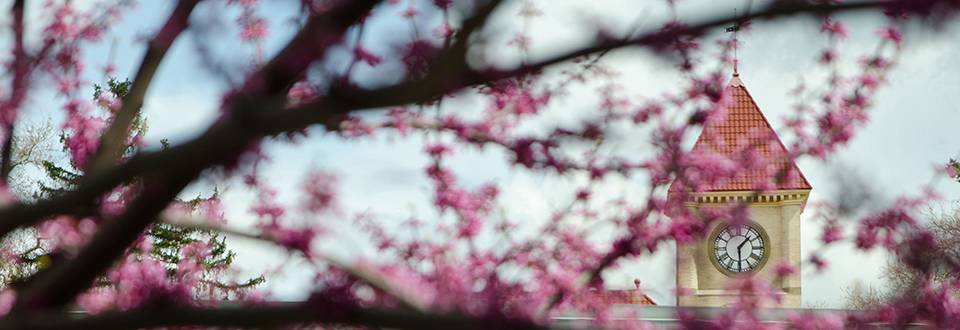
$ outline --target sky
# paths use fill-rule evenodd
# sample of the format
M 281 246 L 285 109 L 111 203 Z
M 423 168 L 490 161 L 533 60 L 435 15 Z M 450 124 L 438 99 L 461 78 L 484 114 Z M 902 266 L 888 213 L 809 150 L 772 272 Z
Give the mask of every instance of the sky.
M 959 27 L 955 23 L 938 33 L 914 27 L 906 31 L 906 41 L 895 68 L 872 108 L 870 123 L 845 147 L 826 161 L 804 158 L 797 163 L 813 187 L 809 205 L 821 200 L 834 201 L 844 196 L 866 194 L 860 213 L 876 210 L 904 194 L 916 195 L 922 185 L 930 185 L 942 194 L 944 206 L 960 198 L 960 185 L 944 178 L 934 167 L 960 155 L 960 114 L 955 86 L 960 84 L 960 44 L 952 42 Z M 342 258 L 372 252 L 357 232 L 336 230 L 356 212 L 376 213 L 384 221 L 400 221 L 411 216 L 438 217 L 430 205 L 431 185 L 422 172 L 429 160 L 420 153 L 423 137 L 404 138 L 392 133 L 361 141 L 346 141 L 318 133 L 294 146 L 271 143 L 267 149 L 274 163 L 264 172 L 279 192 L 279 199 L 294 202 L 303 175 L 314 168 L 340 175 L 342 214 L 318 220 L 337 234 L 317 248 Z M 225 8 L 220 1 L 203 2 L 191 19 L 196 28 L 179 39 L 158 71 L 143 110 L 150 126 L 146 141 L 168 140 L 176 145 L 198 134 L 216 118 L 222 91 L 240 81 L 256 46 L 233 41 L 236 10 Z M 597 26 L 619 36 L 636 26 L 649 31 L 670 18 L 660 1 L 533 1 L 543 15 L 525 23 L 517 15 L 521 1 L 508 2 L 498 10 L 487 31 L 489 48 L 483 53 L 494 66 L 509 67 L 518 64 L 517 50 L 506 44 L 520 30 L 526 28 L 533 41 L 528 60 L 543 59 L 556 52 L 573 49 L 597 34 Z M 751 31 L 739 34 L 739 76 L 775 129 L 780 129 L 794 99 L 787 94 L 801 80 L 816 86 L 824 74 L 814 61 L 827 42 L 813 18 L 797 17 L 774 22 L 755 21 Z M 562 178 L 547 174 L 531 174 L 512 166 L 501 151 L 460 150 L 449 161 L 466 186 L 496 181 L 501 187 L 500 200 L 505 217 L 536 223 L 544 220 L 587 180 L 582 175 Z M 821 251 L 830 262 L 828 270 L 817 275 L 809 265 L 802 268 L 804 304 L 840 307 L 843 290 L 859 283 L 877 284 L 885 254 L 855 252 L 849 243 L 840 243 Z M 144 50 L 143 38 L 156 32 L 173 5 L 168 1 L 143 1 L 117 25 L 113 37 L 100 45 L 84 49 L 91 69 L 112 60 L 119 76 L 133 76 Z M 619 73 L 614 80 L 620 94 L 637 101 L 674 91 L 681 82 L 672 63 L 645 50 L 626 49 L 610 53 L 601 63 Z M 285 258 L 281 249 L 229 235 L 228 243 L 237 253 L 241 276 L 257 276 L 265 266 L 287 262 L 278 272 L 268 272 L 265 287 L 274 290 L 278 299 L 302 299 L 309 290 L 311 277 L 308 267 L 295 258 Z M 621 263 L 620 270 L 604 274 L 607 285 L 620 288 L 632 287 L 634 278 L 642 278 L 644 291 L 660 304 L 674 304 L 674 248 L 665 243 L 657 253 Z M 552 124 L 571 125 L 589 117 L 597 104 L 596 91 L 608 85 L 606 80 L 585 84 L 557 99 L 545 112 L 543 121 L 520 128 L 534 133 Z M 375 52 L 388 55 L 398 45 L 383 42 L 412 34 L 407 22 L 392 18 L 402 4 L 375 15 L 362 41 Z M 848 60 L 844 69 L 854 69 L 853 59 L 877 46 L 876 30 L 883 22 L 878 16 L 845 16 L 851 34 L 840 50 Z M 272 36 L 263 46 L 270 56 L 296 31 L 292 13 L 300 1 L 260 0 L 271 25 Z M 233 181 L 219 184 L 232 228 L 243 229 L 254 221 L 245 209 L 255 197 Z M 745 5 L 743 1 L 682 1 L 677 14 L 684 20 L 721 16 Z M 646 131 L 614 130 L 609 147 L 621 152 L 645 156 Z M 609 178 L 593 191 L 602 197 L 625 196 L 639 199 L 646 195 L 642 182 Z M 390 84 L 402 70 L 400 63 L 387 61 L 375 70 L 360 66 L 355 74 L 367 86 Z M 810 220 L 813 212 L 809 206 L 802 219 L 802 243 L 804 254 L 819 248 L 819 224 Z M 50 93 L 35 93 L 29 117 L 58 116 L 58 102 Z M 482 112 L 477 95 L 459 94 L 445 105 L 445 111 Z M 203 181 L 188 188 L 182 196 L 207 195 L 213 190 Z M 200 45 L 207 48 L 210 62 L 226 63 L 216 69 L 198 57 Z M 704 42 L 703 52 L 715 52 L 709 41 L 731 36 L 718 31 Z M 33 23 L 45 18 L 40 8 L 27 9 Z M 322 65 L 329 70 L 341 69 L 344 62 L 333 60 Z M 90 71 L 90 82 L 102 83 L 103 77 Z M 429 12 L 419 19 L 426 23 L 438 18 Z M 10 0 L 0 0 L 0 8 L 8 8 Z M 562 68 L 547 71 L 555 77 Z M 227 18 L 213 19 L 226 12 Z

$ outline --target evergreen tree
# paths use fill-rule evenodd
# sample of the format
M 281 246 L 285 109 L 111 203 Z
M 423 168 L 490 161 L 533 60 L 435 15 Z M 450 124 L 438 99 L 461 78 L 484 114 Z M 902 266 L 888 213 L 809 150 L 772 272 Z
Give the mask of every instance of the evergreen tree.
M 214 231 L 202 229 L 184 227 L 162 222 L 157 222 L 148 228 L 143 237 L 148 243 L 132 247 L 128 252 L 138 258 L 152 258 L 158 260 L 166 267 L 171 279 L 175 278 L 178 265 L 185 257 L 184 248 L 192 244 L 200 243 L 208 249 L 198 262 L 207 270 L 201 276 L 202 290 L 219 293 L 221 299 L 243 294 L 244 291 L 261 283 L 265 280 L 263 276 L 249 279 L 241 283 L 222 282 L 222 274 L 234 261 L 235 253 L 227 248 L 225 238 Z M 38 200 L 52 198 L 76 188 L 83 178 L 83 173 L 74 162 L 65 165 L 43 160 L 42 164 L 46 175 L 42 180 L 38 180 L 38 188 L 33 197 Z M 4 267 L 5 271 L 0 273 L 0 281 L 7 283 L 23 280 L 44 267 L 44 262 L 50 261 L 38 239 L 36 247 L 20 248 L 22 264 L 18 267 Z M 109 98 L 123 100 L 132 84 L 129 80 L 119 81 L 112 77 L 105 88 L 98 85 L 94 85 L 94 100 L 103 100 Z M 174 201 L 188 207 L 190 211 L 195 211 L 203 203 L 218 199 L 217 191 L 210 197 L 198 197 L 185 201 L 179 199 Z M 148 128 L 144 119 L 137 113 L 128 136 L 135 137 L 143 136 Z M 135 154 L 140 146 L 135 139 L 129 139 L 124 151 L 124 157 L 129 157 Z M 66 142 L 69 133 L 61 133 L 60 140 L 64 151 L 69 151 Z M 124 186 L 135 188 L 139 182 L 135 179 Z M 22 235 L 28 237 L 37 237 L 36 233 Z M 143 251 L 142 246 L 150 246 L 149 251 Z M 165 149 L 168 145 L 165 140 L 161 142 Z M 110 285 L 109 281 L 102 281 L 102 285 Z

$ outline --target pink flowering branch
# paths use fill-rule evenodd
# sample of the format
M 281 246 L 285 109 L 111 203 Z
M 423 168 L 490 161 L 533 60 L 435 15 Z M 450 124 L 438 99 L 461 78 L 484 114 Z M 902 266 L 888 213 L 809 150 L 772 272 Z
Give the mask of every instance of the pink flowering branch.
M 25 311 L 34 311 L 46 308 L 63 306 L 84 290 L 117 259 L 180 191 L 198 175 L 201 170 L 224 159 L 228 159 L 230 154 L 219 152 L 213 157 L 207 158 L 207 162 L 189 162 L 190 157 L 181 158 L 186 161 L 178 165 L 176 171 L 168 173 L 148 173 L 141 194 L 122 215 L 111 221 L 107 227 L 101 230 L 90 245 L 84 248 L 75 259 L 57 265 L 46 271 L 32 285 L 22 288 L 14 310 Z M 264 77 L 288 77 L 289 81 L 270 81 L 271 83 L 292 84 L 294 80 L 288 74 L 274 72 L 295 69 L 305 70 L 308 63 L 300 62 L 301 67 L 287 67 L 298 63 L 283 57 L 293 56 L 288 52 L 282 52 L 259 74 L 250 79 L 255 83 L 248 83 L 248 94 L 254 95 L 266 91 L 258 87 Z M 321 22 L 325 20 L 345 26 L 338 29 L 341 33 L 359 17 L 365 14 L 374 2 L 369 2 L 367 7 L 349 5 L 342 7 L 343 11 L 333 10 L 316 18 Z M 85 199 L 100 195 L 107 189 L 125 180 L 122 176 L 112 176 L 113 171 L 107 171 L 104 176 L 89 182 L 94 182 L 95 190 L 105 189 L 88 195 L 72 193 L 69 198 Z M 247 137 L 234 144 L 238 149 L 227 149 L 238 154 L 254 137 Z M 318 29 L 328 33 L 321 23 L 313 23 L 304 29 Z M 296 47 L 305 47 L 310 43 L 301 36 L 300 43 L 292 42 Z M 268 87 L 267 91 L 280 91 L 286 88 Z M 4 217 L 4 224 L 10 224 L 9 218 Z M 89 185 L 84 183 L 78 191 Z M 176 11 L 173 16 L 185 13 Z M 237 112 L 242 113 L 242 108 L 238 107 Z M 105 185 L 95 184 L 105 181 Z M 351 13 L 355 19 L 349 19 Z M 37 214 L 41 217 L 48 214 Z M 113 182 L 112 178 L 120 179 Z
M 464 24 L 463 33 L 437 68 L 423 78 L 379 89 L 366 91 L 344 88 L 331 90 L 329 95 L 319 100 L 284 111 L 281 102 L 237 102 L 236 108 L 247 115 L 219 123 L 194 140 L 160 152 L 141 154 L 132 158 L 130 162 L 106 173 L 98 179 L 80 186 L 76 192 L 33 205 L 18 204 L 0 209 L 0 215 L 4 220 L 0 227 L 0 233 L 6 233 L 21 225 L 33 222 L 45 216 L 57 213 L 66 213 L 129 177 L 166 166 L 175 166 L 182 163 L 198 161 L 208 165 L 216 164 L 229 155 L 235 155 L 254 138 L 285 132 L 297 131 L 311 124 L 322 124 L 337 130 L 343 115 L 354 111 L 395 106 L 427 101 L 436 96 L 455 91 L 463 87 L 533 72 L 544 67 L 613 48 L 635 45 L 655 46 L 683 35 L 695 35 L 707 28 L 729 24 L 733 18 L 709 21 L 695 26 L 645 34 L 625 42 L 609 42 L 560 55 L 544 61 L 507 71 L 492 70 L 476 71 L 469 69 L 463 59 L 466 51 L 466 37 L 470 31 L 482 25 L 482 21 L 469 20 Z M 280 54 L 245 84 L 244 91 L 255 93 L 283 91 L 284 87 L 271 87 L 267 90 L 260 89 L 268 86 L 292 84 L 311 61 L 297 55 L 297 51 L 306 51 L 315 55 L 314 49 L 308 47 L 309 28 L 315 33 L 328 32 L 320 27 L 320 23 L 309 24 Z M 767 18 L 804 12 L 821 13 L 849 10 L 906 6 L 903 0 L 894 0 L 886 2 L 842 4 L 838 5 L 801 5 L 786 7 L 771 7 L 740 19 Z M 334 11 L 329 11 L 319 17 L 325 17 Z M 492 12 L 492 7 L 483 7 Z
M 7 234 L 17 228 L 54 215 L 96 215 L 104 218 L 98 233 L 73 259 L 61 259 L 19 289 L 10 325 L 63 326 L 59 313 L 49 318 L 16 319 L 18 315 L 42 316 L 43 310 L 64 307 L 115 263 L 178 193 L 204 170 L 213 167 L 236 168 L 243 155 L 256 154 L 263 137 L 300 131 L 311 124 L 325 125 L 332 131 L 365 133 L 373 128 L 352 114 L 363 110 L 430 102 L 467 86 L 486 85 L 492 97 L 512 106 L 517 118 L 536 112 L 550 94 L 539 99 L 523 79 L 545 67 L 616 48 L 635 45 L 676 51 L 682 56 L 682 70 L 690 70 L 688 49 L 696 48 L 693 38 L 711 27 L 729 24 L 731 17 L 691 25 L 671 24 L 668 28 L 625 40 L 601 40 L 600 44 L 506 71 L 471 68 L 466 58 L 470 40 L 498 5 L 497 0 L 482 5 L 440 51 L 422 39 L 408 45 L 408 81 L 380 89 L 362 90 L 345 81 L 305 104 L 288 108 L 286 98 L 295 83 L 302 80 L 308 67 L 326 56 L 329 49 L 344 43 L 343 35 L 380 1 L 337 2 L 330 9 L 309 18 L 306 25 L 278 55 L 251 76 L 225 103 L 225 115 L 200 137 L 169 149 L 139 154 L 115 167 L 116 153 L 108 140 L 126 136 L 127 124 L 118 118 L 107 132 L 85 180 L 72 192 L 34 204 L 17 203 L 0 208 L 0 233 Z M 598 274 L 621 258 L 654 249 L 657 243 L 668 239 L 687 240 L 702 234 L 708 224 L 720 215 L 685 213 L 667 229 L 645 223 L 658 212 L 676 212 L 683 199 L 664 200 L 651 196 L 642 209 L 621 222 L 631 231 L 606 251 L 592 248 L 582 231 L 555 226 L 551 242 L 531 241 L 519 253 L 507 252 L 489 258 L 470 243 L 469 264 L 449 261 L 453 258 L 440 252 L 455 243 L 438 244 L 421 248 L 408 244 L 409 262 L 418 258 L 435 262 L 436 267 L 423 282 L 436 286 L 433 309 L 472 308 L 485 317 L 447 319 L 449 313 L 430 314 L 352 305 L 347 293 L 318 292 L 308 307 L 324 307 L 323 316 L 284 314 L 296 323 L 310 321 L 404 328 L 525 327 L 533 325 L 510 318 L 531 317 L 530 306 L 542 307 L 542 318 L 567 301 L 566 294 L 585 288 L 602 288 Z M 638 164 L 610 159 L 609 165 L 590 155 L 579 165 L 555 152 L 561 139 L 603 140 L 601 125 L 589 124 L 578 130 L 557 130 L 546 138 L 506 137 L 484 130 L 485 123 L 474 125 L 451 117 L 428 123 L 394 121 L 393 127 L 414 126 L 455 133 L 461 142 L 499 145 L 515 155 L 514 163 L 529 168 L 575 169 L 589 172 L 592 182 L 601 179 L 606 172 L 641 168 L 651 173 L 653 190 L 677 179 L 688 194 L 699 190 L 703 182 L 734 176 L 740 171 L 705 153 L 679 151 L 679 142 L 688 127 L 704 124 L 710 117 L 705 109 L 690 116 L 689 124 L 679 128 L 663 126 L 656 134 L 657 158 Z M 449 237 L 472 238 L 490 215 L 496 186 L 482 186 L 477 192 L 458 186 L 440 164 L 445 148 L 433 146 L 426 151 L 436 158 L 429 172 L 436 184 L 436 203 L 440 211 L 454 210 L 458 223 L 442 228 Z M 109 327 L 104 320 L 131 327 L 210 324 L 245 327 L 271 326 L 275 323 L 235 323 L 214 311 L 172 308 L 162 309 L 163 320 L 137 311 L 84 318 L 72 324 Z M 194 2 L 183 0 L 156 40 L 166 42 L 145 57 L 134 86 L 137 95 L 125 100 L 121 113 L 136 115 L 153 74 L 173 40 L 184 28 Z M 841 127 L 859 121 L 878 80 L 865 75 L 845 101 L 845 112 L 824 114 L 824 126 L 817 142 L 845 141 L 851 136 Z M 896 1 L 844 4 L 776 3 L 742 19 L 770 18 L 797 13 L 823 13 L 879 7 L 925 12 L 927 5 Z M 529 258 L 529 251 L 537 252 L 529 266 L 546 280 L 536 297 L 498 278 L 497 269 L 508 261 Z M 316 234 L 267 222 L 262 228 L 273 242 L 311 257 L 310 245 Z M 127 208 L 104 212 L 102 200 L 131 178 L 141 178 L 143 187 L 127 196 L 136 196 Z M 717 77 L 693 81 L 687 99 L 675 101 L 678 109 L 688 101 L 722 102 Z M 486 279 L 480 307 L 445 304 L 457 294 L 474 294 L 470 280 Z M 381 277 L 422 275 L 415 270 L 387 266 L 375 268 Z M 284 209 L 269 200 L 260 213 L 263 218 L 281 218 Z M 866 230 L 888 230 L 887 218 L 904 218 L 896 213 L 877 217 Z M 393 235 L 381 233 L 384 249 L 402 250 Z M 660 115 L 660 108 L 636 112 L 636 123 L 648 122 L 650 114 Z M 252 308 L 241 310 L 262 317 L 260 322 L 274 322 L 269 313 Z M 348 283 L 376 281 L 352 271 Z M 588 260 L 573 267 L 559 261 L 561 257 Z M 893 43 L 899 42 L 898 34 L 891 30 L 883 36 Z M 357 59 L 373 60 L 357 45 Z M 603 107 L 614 118 L 615 99 Z M 751 166 L 749 153 L 744 153 L 740 166 Z M 732 205 L 727 216 L 736 217 L 742 209 Z M 383 316 L 395 312 L 401 313 L 406 321 Z M 514 76 L 522 80 L 513 86 L 503 80 Z M 577 194 L 577 200 L 587 201 L 589 194 Z M 883 245 L 898 243 L 894 236 Z M 328 192 L 318 191 L 320 202 Z M 351 318 L 354 311 L 365 318 Z M 765 288 L 746 287 L 763 293 Z M 244 314 L 233 320 L 247 320 Z M 555 266 L 559 274 L 549 274 Z M 387 285 L 376 288 L 388 292 Z M 141 319 L 123 317 L 141 315 Z

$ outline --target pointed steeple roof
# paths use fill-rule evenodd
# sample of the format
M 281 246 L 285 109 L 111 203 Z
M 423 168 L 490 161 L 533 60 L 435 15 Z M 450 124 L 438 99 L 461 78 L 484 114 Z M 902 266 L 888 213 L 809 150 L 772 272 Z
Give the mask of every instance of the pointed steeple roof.
M 707 191 L 751 191 L 774 183 L 777 190 L 813 189 L 797 166 L 788 156 L 787 150 L 740 79 L 738 73 L 734 73 L 725 91 L 730 98 L 723 117 L 709 120 L 692 150 L 711 150 L 741 163 L 755 155 L 766 160 L 767 164 L 764 168 L 750 168 L 735 177 L 712 184 Z

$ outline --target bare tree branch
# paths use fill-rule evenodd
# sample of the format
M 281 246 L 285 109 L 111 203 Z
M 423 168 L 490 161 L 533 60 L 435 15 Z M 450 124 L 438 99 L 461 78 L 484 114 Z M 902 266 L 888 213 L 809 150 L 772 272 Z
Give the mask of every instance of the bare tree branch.
M 13 18 L 14 42 L 14 60 L 13 65 L 14 75 L 11 85 L 13 94 L 9 102 L 11 104 L 0 105 L 3 113 L 10 117 L 2 118 L 0 128 L 0 133 L 5 134 L 3 141 L 3 147 L 0 156 L 3 160 L 0 164 L 0 181 L 7 184 L 9 175 L 12 169 L 12 162 L 11 157 L 14 138 L 14 132 L 13 127 L 16 114 L 15 109 L 19 108 L 19 104 L 25 98 L 27 79 L 30 65 L 24 47 L 24 41 L 23 37 L 24 31 L 23 17 L 24 11 L 24 0 L 16 0 L 11 10 Z
M 381 0 L 337 1 L 334 8 L 320 15 L 310 18 L 293 39 L 272 59 L 259 71 L 246 81 L 239 94 L 246 98 L 285 97 L 283 93 L 295 82 L 312 63 L 323 57 L 329 48 L 342 43 L 344 33 L 362 17 L 370 12 Z
M 102 136 L 98 150 L 85 170 L 88 178 L 93 179 L 100 173 L 114 166 L 117 159 L 123 151 L 130 125 L 139 113 L 150 84 L 156 71 L 170 47 L 176 39 L 188 26 L 188 18 L 200 0 L 180 0 L 161 30 L 150 42 L 132 86 L 124 99 L 121 107 L 117 112 L 110 127 Z

